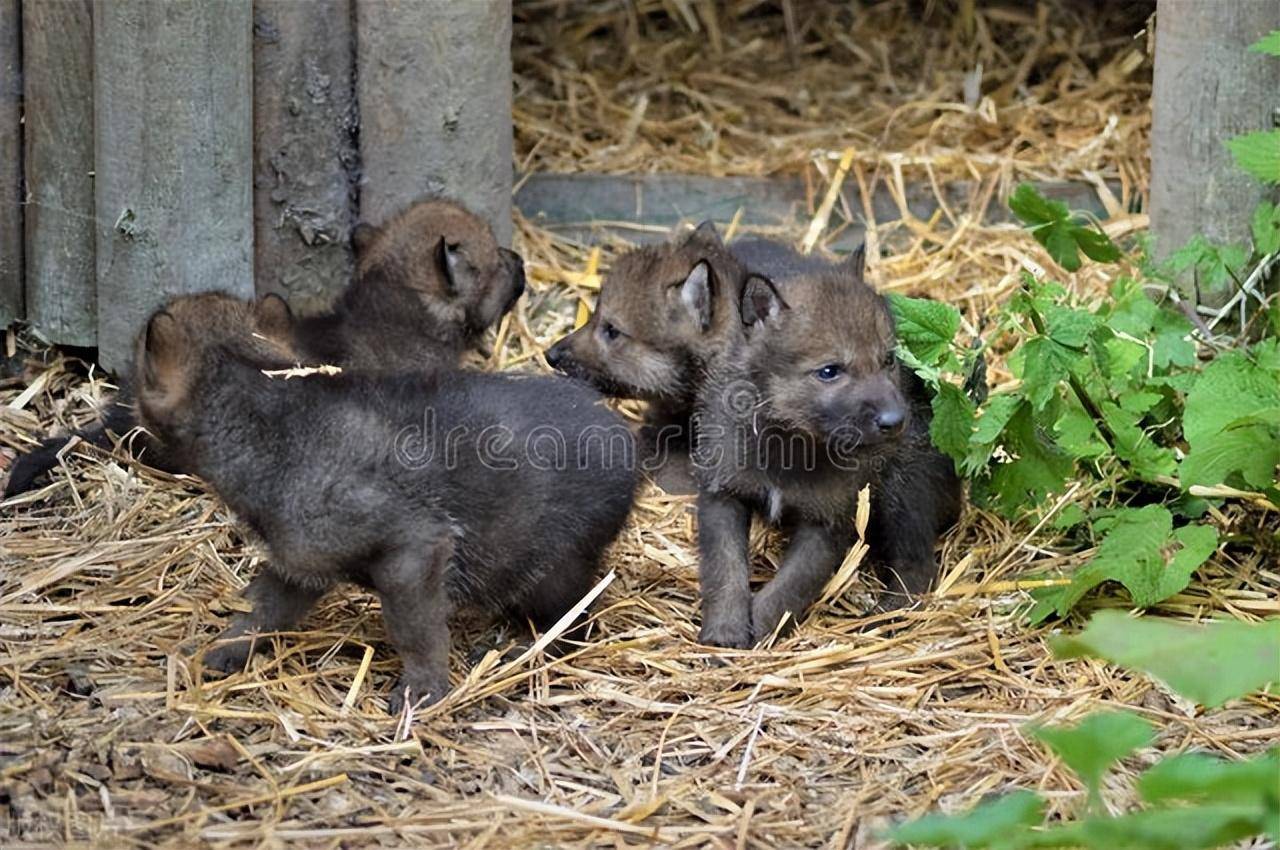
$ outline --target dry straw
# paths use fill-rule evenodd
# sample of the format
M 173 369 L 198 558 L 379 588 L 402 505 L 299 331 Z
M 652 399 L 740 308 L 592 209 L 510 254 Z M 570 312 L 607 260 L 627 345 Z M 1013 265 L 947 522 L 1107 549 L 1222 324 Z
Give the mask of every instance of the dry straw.
M 958 808 L 1014 787 L 1041 789 L 1059 813 L 1078 801 L 1075 779 L 1020 730 L 1027 721 L 1070 721 L 1102 705 L 1128 705 L 1164 730 L 1157 743 L 1128 761 L 1108 792 L 1128 799 L 1132 774 L 1161 752 L 1190 747 L 1233 757 L 1280 744 L 1279 700 L 1259 695 L 1204 715 L 1152 681 L 1094 661 L 1054 662 L 1043 638 L 1019 618 L 1030 574 L 1067 569 L 1090 557 L 1052 535 L 971 508 L 942 549 L 942 587 L 926 605 L 897 617 L 863 615 L 870 598 L 858 548 L 798 631 L 759 651 L 712 650 L 697 645 L 696 556 L 691 500 L 648 487 L 606 566 L 588 640 L 558 660 L 533 650 L 504 662 L 512 633 L 483 622 L 460 622 L 452 665 L 457 689 L 442 705 L 396 719 L 384 713 L 396 667 L 372 599 L 350 588 L 329 595 L 306 622 L 238 675 L 206 680 L 199 661 L 261 560 L 222 506 L 194 480 L 163 475 L 85 446 L 74 447 L 44 489 L 0 507 L 0 843 L 185 848 L 196 846 L 717 847 L 878 847 L 877 831 L 899 815 Z M 864 190 L 885 184 L 901 199 L 904 181 L 973 180 L 973 196 L 926 221 L 873 222 L 870 264 L 885 288 L 950 299 L 976 331 L 1028 268 L 1052 269 L 1051 261 L 1017 227 L 982 225 L 982 214 L 1021 176 L 1114 177 L 1126 187 L 1118 211 L 1144 186 L 1149 68 L 1142 42 L 1053 2 L 1038 13 L 991 6 L 955 16 L 923 3 L 891 2 L 849 18 L 846 3 L 737 3 L 637 2 L 623 3 L 518 2 L 517 114 L 524 159 L 542 168 L 810 174 L 815 216 L 841 150 L 854 149 L 847 178 Z M 590 303 L 619 244 L 606 238 L 602 254 L 521 220 L 517 245 L 529 261 L 531 286 L 481 366 L 545 370 L 540 351 L 574 325 L 580 300 Z M 86 422 L 110 388 L 77 361 L 49 354 L 38 374 L 0 384 L 0 445 L 25 450 L 49 428 Z M 1188 619 L 1276 615 L 1280 579 L 1273 555 L 1232 544 L 1158 613 Z M 1217 516 L 1228 535 L 1275 534 L 1277 517 L 1225 506 Z M 757 578 L 769 576 L 777 555 L 773 534 L 756 535 Z M 1066 281 L 1083 294 L 1102 290 L 1109 272 L 1091 266 Z M 826 238 L 862 212 L 835 205 L 820 232 Z M 1143 217 L 1122 215 L 1107 226 L 1117 237 L 1143 230 Z M 982 61 L 982 99 L 963 101 L 976 61 Z M 1012 379 L 997 355 L 992 382 Z M 799 243 L 809 219 L 782 235 Z

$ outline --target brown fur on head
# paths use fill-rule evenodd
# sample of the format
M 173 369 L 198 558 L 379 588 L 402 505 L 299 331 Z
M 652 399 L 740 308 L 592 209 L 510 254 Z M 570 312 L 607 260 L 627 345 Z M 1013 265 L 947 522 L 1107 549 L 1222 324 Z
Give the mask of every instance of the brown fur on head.
M 461 328 L 466 334 L 477 334 L 496 323 L 523 292 L 525 281 L 522 258 L 516 253 L 499 246 L 488 223 L 459 204 L 442 198 L 419 201 L 377 227 L 362 223 L 353 230 L 352 239 L 356 255 L 356 289 L 405 289 L 409 290 L 436 321 Z
M 596 310 L 585 325 L 556 343 L 545 355 L 553 367 L 569 375 L 585 379 L 607 394 L 663 402 L 691 402 L 705 366 L 727 335 L 739 329 L 736 305 L 746 271 L 728 251 L 709 222 L 697 229 L 670 242 L 635 249 L 619 257 L 603 282 Z
M 894 355 L 896 340 L 893 318 L 886 301 L 864 282 L 856 265 L 846 264 L 817 273 L 807 274 L 787 280 L 784 300 L 770 281 L 752 274 L 745 283 L 741 306 L 746 333 L 746 361 L 762 399 L 762 414 L 771 420 L 823 439 L 835 437 L 847 440 L 849 446 L 871 446 L 901 435 L 911 411 L 903 392 L 901 371 Z
M 229 354 L 266 365 L 290 365 L 298 361 L 292 338 L 293 316 L 286 302 L 277 295 L 268 295 L 255 301 L 245 301 L 221 292 L 207 292 L 177 297 L 153 313 L 135 342 L 134 373 L 135 390 L 143 423 L 153 429 L 163 430 L 180 417 L 201 370 L 215 358 Z

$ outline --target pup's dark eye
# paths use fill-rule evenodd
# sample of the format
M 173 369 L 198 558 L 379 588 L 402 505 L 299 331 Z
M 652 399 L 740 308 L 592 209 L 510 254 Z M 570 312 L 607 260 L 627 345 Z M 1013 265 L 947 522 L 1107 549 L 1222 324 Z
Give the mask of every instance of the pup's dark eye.
M 621 333 L 616 326 L 609 322 L 605 322 L 602 328 L 602 332 L 606 340 L 611 342 L 617 339 L 621 334 Z
M 827 364 L 814 371 L 814 375 L 821 381 L 828 382 L 833 381 L 840 377 L 844 371 L 843 367 L 837 364 Z

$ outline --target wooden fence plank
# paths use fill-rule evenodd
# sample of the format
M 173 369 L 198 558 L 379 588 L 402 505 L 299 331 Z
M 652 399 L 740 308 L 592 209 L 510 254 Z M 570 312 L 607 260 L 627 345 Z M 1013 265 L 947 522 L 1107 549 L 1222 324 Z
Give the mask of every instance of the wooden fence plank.
M 96 344 L 94 239 L 93 60 L 91 0 L 62 0 L 58 2 L 27 2 L 23 8 L 25 135 L 24 173 L 28 197 L 25 213 L 25 290 L 28 321 L 50 340 L 65 344 L 92 346 Z
M 1247 50 L 1247 46 L 1280 26 L 1280 3 L 1275 0 L 1242 0 L 1226 3 L 1197 0 L 1159 0 L 1153 85 L 1152 168 L 1150 211 L 1157 258 L 1164 259 L 1198 233 L 1216 242 L 1248 243 L 1252 210 L 1261 199 L 1278 195 L 1238 168 L 1224 143 L 1231 136 L 1275 127 L 1280 107 L 1280 59 Z M 1233 290 L 1229 285 L 1218 292 L 1200 292 L 1202 302 L 1219 305 Z M 1189 275 L 1178 283 L 1185 293 L 1194 296 L 1195 283 Z
M 23 316 L 22 174 L 22 159 L 21 98 L 22 92 L 20 54 L 21 24 L 18 0 L 0 0 L 0 329 Z
M 99 361 L 113 370 L 128 364 L 131 341 L 149 311 L 174 294 L 220 288 L 246 297 L 253 294 L 252 253 L 251 0 L 210 3 L 187 0 L 111 0 L 94 6 L 94 77 Z
M 353 67 L 354 53 L 350 0 L 256 0 L 254 7 L 254 57 L 253 76 L 255 167 L 254 179 L 255 265 L 257 291 L 283 294 L 295 308 L 309 309 L 327 305 L 351 278 L 352 262 L 349 237 L 354 215 L 354 172 L 358 164 L 354 138 L 355 123 Z
M 364 176 L 359 191 L 360 216 L 377 222 L 422 194 L 446 194 L 464 203 L 491 221 L 501 243 L 509 244 L 511 234 L 512 140 L 511 101 L 511 0 L 356 0 L 360 150 Z

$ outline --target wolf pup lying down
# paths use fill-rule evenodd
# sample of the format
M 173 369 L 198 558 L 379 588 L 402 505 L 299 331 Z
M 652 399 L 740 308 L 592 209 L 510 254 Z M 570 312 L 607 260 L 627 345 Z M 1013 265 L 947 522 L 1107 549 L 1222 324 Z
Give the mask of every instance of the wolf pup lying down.
M 415 203 L 380 227 L 359 224 L 353 232 L 357 274 L 328 313 L 298 319 L 295 323 L 296 348 L 303 362 L 324 363 L 373 370 L 430 369 L 452 364 L 513 306 L 525 287 L 523 263 L 518 254 L 499 247 L 488 224 L 456 203 L 439 198 Z M 33 488 L 38 478 L 57 464 L 57 456 L 71 437 L 50 438 L 14 464 L 4 495 L 5 499 Z M 119 396 L 106 408 L 101 422 L 75 434 L 82 439 L 105 449 L 111 445 L 109 433 L 122 436 L 138 425 L 127 381 Z M 147 463 L 157 468 L 180 471 L 159 442 L 140 435 L 135 448 Z
M 929 435 L 930 404 L 922 384 L 895 360 L 895 327 L 886 301 L 863 281 L 860 256 L 838 265 L 797 255 L 783 246 L 754 246 L 753 267 L 773 270 L 781 284 L 752 272 L 741 289 L 741 332 L 728 337 L 699 392 L 694 467 L 700 480 L 698 508 L 704 643 L 745 647 L 771 634 L 788 612 L 794 621 L 814 602 L 851 547 L 857 494 L 865 484 L 872 488 L 871 555 L 886 585 L 880 608 L 898 607 L 929 588 L 937 572 L 934 549 L 938 536 L 958 519 L 963 491 L 952 462 L 932 445 Z M 785 528 L 790 541 L 775 579 L 751 597 L 748 534 L 753 513 Z
M 378 592 L 389 637 L 403 659 L 404 674 L 389 702 L 395 713 L 405 702 L 438 701 L 448 690 L 449 612 L 453 605 L 477 605 L 529 619 L 542 629 L 554 623 L 589 589 L 602 552 L 618 534 L 630 510 L 636 481 L 630 431 L 592 389 L 560 378 L 474 373 L 457 370 L 396 375 L 344 374 L 283 379 L 263 372 L 292 367 L 298 358 L 289 348 L 289 318 L 274 299 L 249 305 L 224 294 L 181 297 L 153 315 L 135 345 L 136 390 L 141 423 L 162 441 L 176 462 L 204 479 L 269 548 L 270 561 L 245 590 L 253 612 L 236 617 L 223 636 L 231 640 L 206 655 L 209 667 L 239 670 L 253 649 L 250 633 L 291 628 L 329 588 L 342 581 L 356 581 Z

